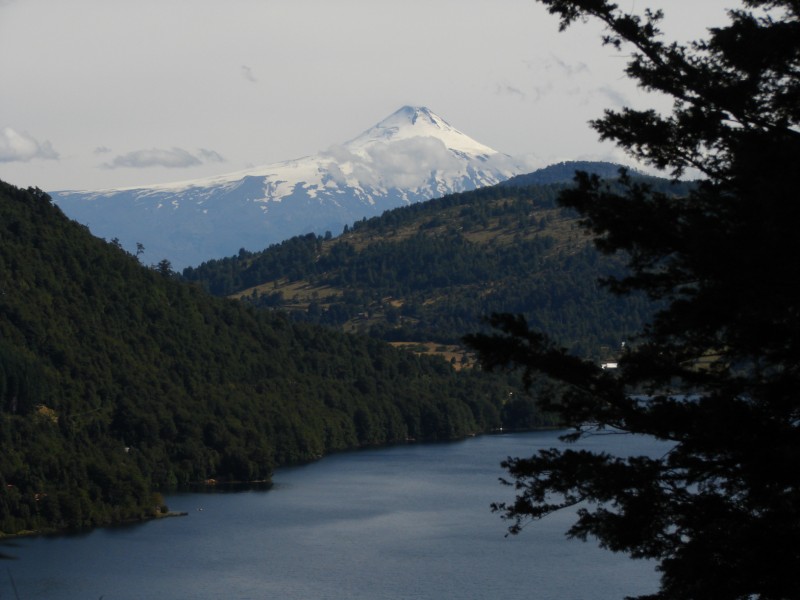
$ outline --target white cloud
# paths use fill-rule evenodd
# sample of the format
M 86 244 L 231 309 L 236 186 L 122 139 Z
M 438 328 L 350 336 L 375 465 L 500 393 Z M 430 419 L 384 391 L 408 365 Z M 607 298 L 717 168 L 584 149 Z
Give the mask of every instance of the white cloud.
M 630 101 L 620 91 L 606 85 L 599 88 L 598 92 L 612 102 L 617 107 L 630 106 Z
M 362 153 L 351 152 L 347 147 L 339 145 L 332 146 L 320 154 L 332 160 L 326 166 L 333 179 L 341 184 L 357 184 L 379 188 L 392 188 L 411 189 L 430 184 L 433 176 L 454 176 L 463 171 L 463 162 L 439 139 L 427 137 L 413 137 L 388 143 L 374 143 L 365 148 Z M 543 166 L 542 160 L 533 155 L 514 157 L 498 153 L 481 159 L 481 167 L 496 169 L 503 171 L 518 172 Z
M 406 188 L 421 185 L 420 175 L 460 168 L 460 162 L 447 148 L 444 143 L 439 140 L 431 138 L 412 138 L 390 144 L 376 144 L 369 149 L 369 157 L 374 173 L 380 173 L 384 184 L 390 187 Z
M 5 127 L 0 132 L 0 162 L 27 162 L 33 159 L 56 159 L 60 156 L 53 148 L 49 141 L 39 142 L 27 133 L 21 133 L 16 131 L 10 127 Z
M 587 64 L 583 61 L 569 62 L 551 53 L 549 59 L 545 61 L 545 69 L 548 71 L 554 70 L 558 72 L 563 76 L 567 78 L 571 78 L 577 75 L 586 73 L 589 74 L 590 70 Z
M 336 181 L 343 182 L 350 178 L 368 186 L 410 188 L 424 183 L 432 172 L 460 168 L 460 162 L 447 148 L 443 142 L 433 138 L 420 137 L 397 141 L 391 144 L 377 143 L 369 146 L 363 156 L 352 153 L 347 148 L 338 145 L 330 147 L 322 154 L 331 158 L 337 164 L 327 165 Z
M 206 162 L 223 162 L 224 158 L 214 150 L 200 149 L 195 155 L 182 148 L 174 147 L 168 150 L 155 148 L 148 150 L 139 150 L 130 152 L 114 157 L 112 161 L 103 164 L 102 166 L 110 169 L 121 168 L 147 168 L 154 167 L 177 168 L 186 168 L 200 165 Z
M 532 88 L 531 99 L 534 104 L 541 102 L 551 95 L 559 97 L 575 95 L 581 93 L 588 79 L 592 78 L 592 71 L 585 62 L 573 60 L 567 60 L 550 52 L 550 55 L 535 59 L 522 61 L 529 73 L 533 74 L 534 82 Z
M 257 80 L 253 73 L 251 68 L 245 65 L 241 65 L 241 69 L 243 77 L 247 80 L 254 83 L 258 81 Z
M 498 83 L 496 87 L 496 93 L 499 95 L 506 95 L 515 96 L 519 98 L 524 100 L 526 97 L 525 93 L 517 87 L 507 83 Z
M 198 150 L 198 155 L 201 160 L 207 163 L 210 162 L 225 162 L 225 158 L 215 151 L 202 148 Z
M 554 87 L 552 83 L 548 83 L 544 85 L 538 85 L 533 87 L 533 103 L 537 103 L 549 95 L 553 91 Z

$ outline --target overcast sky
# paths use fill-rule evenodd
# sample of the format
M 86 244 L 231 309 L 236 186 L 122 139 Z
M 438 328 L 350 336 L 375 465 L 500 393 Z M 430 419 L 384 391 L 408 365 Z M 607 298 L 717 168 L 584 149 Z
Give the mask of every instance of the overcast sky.
M 557 19 L 532 0 L 0 0 L 0 179 L 22 187 L 36 186 L 45 190 L 109 188 L 191 179 L 314 154 L 355 137 L 405 104 L 426 106 L 463 132 L 494 149 L 512 155 L 534 155 L 542 165 L 561 160 L 621 158 L 611 144 L 601 145 L 586 122 L 608 108 L 653 105 L 660 100 L 642 94 L 624 76 L 625 56 L 601 45 L 598 24 L 578 24 L 559 34 Z M 618 0 L 625 9 L 664 8 L 666 38 L 683 41 L 704 36 L 706 27 L 726 23 L 725 9 L 738 5 L 734 0 Z

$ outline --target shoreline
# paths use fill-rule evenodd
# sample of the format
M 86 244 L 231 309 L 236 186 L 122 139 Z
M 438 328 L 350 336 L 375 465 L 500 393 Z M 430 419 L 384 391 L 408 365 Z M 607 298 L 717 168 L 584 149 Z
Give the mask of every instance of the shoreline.
M 274 467 L 275 471 L 284 468 L 291 468 L 315 463 L 327 457 L 343 453 L 356 452 L 378 448 L 388 448 L 399 445 L 420 445 L 429 444 L 434 445 L 456 443 L 475 437 L 498 435 L 536 431 L 547 431 L 565 429 L 559 426 L 542 426 L 526 429 L 495 429 L 488 431 L 471 433 L 459 438 L 444 440 L 408 440 L 371 445 L 367 445 L 334 451 L 308 460 Z M 0 531 L 0 541 L 26 537 L 69 535 L 89 532 L 96 529 L 128 526 L 166 518 L 185 516 L 190 514 L 185 511 L 168 511 L 164 513 L 158 511 L 150 516 L 146 517 L 90 526 L 85 528 L 49 528 L 37 530 L 25 530 L 14 533 L 5 533 Z M 212 478 L 179 486 L 174 491 L 194 493 L 212 493 L 216 491 L 234 492 L 238 489 L 246 489 L 252 486 L 269 488 L 273 485 L 271 479 L 248 481 L 220 480 Z
M 8 533 L 0 532 L 0 543 L 6 540 L 11 540 L 21 538 L 30 537 L 68 535 L 86 533 L 90 532 L 96 529 L 120 527 L 139 524 L 166 518 L 181 517 L 190 515 L 187 511 L 168 511 L 164 513 L 159 512 L 151 516 L 138 519 L 130 519 L 123 521 L 102 525 L 98 525 L 84 528 L 73 529 L 49 528 L 37 530 L 24 530 L 14 533 Z

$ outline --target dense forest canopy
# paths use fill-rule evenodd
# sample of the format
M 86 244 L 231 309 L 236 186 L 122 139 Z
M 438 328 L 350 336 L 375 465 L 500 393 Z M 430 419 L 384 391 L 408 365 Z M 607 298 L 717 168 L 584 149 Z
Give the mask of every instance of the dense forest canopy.
M 509 382 L 469 370 L 457 373 L 445 361 L 396 350 L 380 341 L 295 322 L 278 313 L 257 311 L 241 302 L 212 297 L 195 285 L 179 281 L 166 264 L 145 267 L 117 245 L 91 236 L 86 228 L 66 219 L 45 193 L 0 184 L 0 447 L 0 533 L 103 524 L 149 516 L 161 509 L 157 490 L 208 480 L 267 481 L 276 466 L 318 458 L 326 453 L 366 445 L 418 440 L 447 440 L 500 427 L 528 427 L 546 422 L 521 399 L 509 402 Z

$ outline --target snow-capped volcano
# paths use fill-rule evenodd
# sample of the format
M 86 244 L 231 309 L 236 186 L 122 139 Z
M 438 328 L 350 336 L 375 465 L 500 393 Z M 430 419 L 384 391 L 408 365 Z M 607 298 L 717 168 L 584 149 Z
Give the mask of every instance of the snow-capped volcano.
M 166 258 L 178 269 L 214 258 L 233 255 L 241 248 L 256 251 L 293 236 L 310 232 L 338 234 L 345 225 L 401 205 L 494 184 L 524 171 L 529 167 L 470 138 L 426 108 L 405 106 L 352 140 L 314 155 L 210 178 L 141 187 L 94 191 L 70 191 L 50 192 L 54 200 L 68 216 L 89 226 L 93 234 L 109 239 L 117 238 L 129 250 L 141 243 L 151 264 Z
M 448 123 L 425 107 L 404 106 L 394 113 L 350 142 L 345 145 L 353 151 L 364 151 L 378 143 L 404 140 L 423 137 L 436 138 L 445 144 L 447 148 L 454 152 L 461 152 L 466 155 L 487 157 L 497 154 L 496 151 L 476 141 L 453 127 Z

